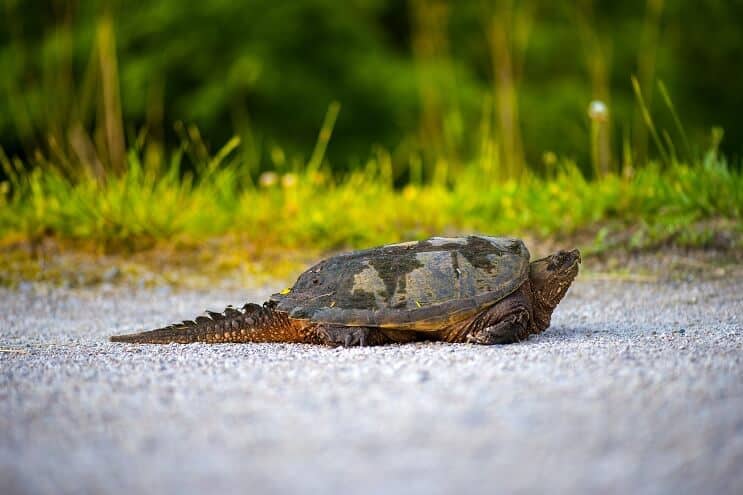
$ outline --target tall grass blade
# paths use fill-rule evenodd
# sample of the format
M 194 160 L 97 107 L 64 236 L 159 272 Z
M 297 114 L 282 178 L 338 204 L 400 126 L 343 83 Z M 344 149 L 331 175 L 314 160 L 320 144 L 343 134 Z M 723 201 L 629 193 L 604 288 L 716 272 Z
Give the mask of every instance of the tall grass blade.
M 669 164 L 670 160 L 669 155 L 658 134 L 653 119 L 645 102 L 637 77 L 633 76 L 631 78 L 633 89 L 635 93 L 644 122 L 652 136 L 664 164 Z
M 105 133 L 105 140 L 108 152 L 109 165 L 116 172 L 120 174 L 124 169 L 126 154 L 123 122 L 120 96 L 119 91 L 119 80 L 115 38 L 113 22 L 110 16 L 106 15 L 100 20 L 96 34 L 101 75 L 102 91 L 102 109 Z
M 23 170 L 17 170 L 14 164 L 8 157 L 4 149 L 0 145 L 0 166 L 14 188 L 17 189 L 21 186 L 21 178 L 23 174 Z
M 217 169 L 227 156 L 240 146 L 241 140 L 238 136 L 234 136 L 226 142 L 209 162 L 207 169 L 209 173 L 210 173 Z
M 685 159 L 687 163 L 691 163 L 695 160 L 692 151 L 685 129 L 676 111 L 675 107 L 664 83 L 659 80 L 658 83 L 659 90 L 663 99 L 671 114 L 677 130 L 682 139 L 682 143 L 684 147 Z
M 310 159 L 307 165 L 307 171 L 311 173 L 317 172 L 322 164 L 324 158 L 328 143 L 331 137 L 341 106 L 339 102 L 333 100 L 329 106 L 325 116 L 313 151 Z

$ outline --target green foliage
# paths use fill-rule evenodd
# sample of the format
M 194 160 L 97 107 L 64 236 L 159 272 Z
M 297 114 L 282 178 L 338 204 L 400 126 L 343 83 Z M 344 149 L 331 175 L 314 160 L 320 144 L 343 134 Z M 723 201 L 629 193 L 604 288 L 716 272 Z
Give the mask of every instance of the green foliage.
M 548 180 L 530 174 L 518 180 L 496 181 L 491 173 L 475 164 L 464 167 L 454 181 L 394 187 L 383 155 L 369 160 L 363 169 L 336 180 L 324 169 L 263 175 L 258 186 L 247 182 L 235 149 L 236 141 L 230 141 L 217 155 L 202 166 L 200 175 L 181 178 L 181 153 L 175 153 L 163 170 L 148 170 L 134 150 L 128 154 L 126 172 L 101 182 L 93 176 L 71 181 L 57 170 L 23 172 L 4 159 L 13 180 L 0 199 L 0 236 L 19 234 L 31 239 L 51 232 L 63 238 L 91 240 L 102 246 L 139 246 L 162 242 L 198 243 L 209 237 L 235 234 L 257 245 L 293 248 L 312 246 L 323 249 L 364 246 L 456 231 L 477 231 L 491 233 L 534 233 L 538 235 L 568 235 L 600 223 L 620 232 L 627 226 L 645 225 L 628 243 L 637 246 L 676 236 L 682 242 L 703 244 L 710 239 L 692 227 L 706 219 L 740 219 L 743 208 L 743 174 L 730 169 L 712 150 L 701 163 L 690 165 L 675 163 L 669 168 L 654 163 L 640 169 L 631 179 L 613 174 L 588 182 L 572 161 L 562 161 Z M 608 231 L 601 230 L 595 242 L 607 244 Z

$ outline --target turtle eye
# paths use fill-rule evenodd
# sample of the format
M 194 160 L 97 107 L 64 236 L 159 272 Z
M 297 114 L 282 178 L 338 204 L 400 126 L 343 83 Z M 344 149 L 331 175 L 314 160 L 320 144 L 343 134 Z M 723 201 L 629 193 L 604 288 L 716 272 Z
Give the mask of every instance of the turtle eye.
M 552 271 L 565 268 L 572 264 L 571 257 L 570 253 L 563 251 L 559 251 L 549 257 L 548 266 L 548 270 Z
M 548 263 L 548 270 L 552 271 L 560 267 L 561 265 L 561 258 L 560 254 L 556 254 L 552 256 L 551 256 Z

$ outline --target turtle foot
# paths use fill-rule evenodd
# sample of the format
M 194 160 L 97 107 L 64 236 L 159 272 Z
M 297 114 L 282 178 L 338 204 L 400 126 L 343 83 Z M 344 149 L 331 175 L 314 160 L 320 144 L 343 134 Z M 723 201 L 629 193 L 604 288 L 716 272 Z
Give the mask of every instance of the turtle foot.
M 322 326 L 318 328 L 318 333 L 324 344 L 334 346 L 352 347 L 357 346 L 361 347 L 378 344 L 376 337 L 379 333 L 378 330 L 365 327 L 333 326 Z
M 494 324 L 469 333 L 466 337 L 465 342 L 484 345 L 505 344 L 516 342 L 527 335 L 526 329 L 529 321 L 529 314 L 525 311 L 519 311 Z

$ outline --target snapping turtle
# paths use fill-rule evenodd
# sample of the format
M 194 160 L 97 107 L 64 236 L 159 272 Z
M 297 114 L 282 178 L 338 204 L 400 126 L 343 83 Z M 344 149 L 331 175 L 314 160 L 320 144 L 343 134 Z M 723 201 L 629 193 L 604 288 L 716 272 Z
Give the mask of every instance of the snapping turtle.
M 316 264 L 300 275 L 294 286 L 274 295 L 261 306 L 249 303 L 238 309 L 229 306 L 223 313 L 208 312 L 207 316 L 146 332 L 110 337 L 113 342 L 149 343 L 232 342 L 292 342 L 352 346 L 372 345 L 430 340 L 484 344 L 498 344 L 518 341 L 548 328 L 553 311 L 577 275 L 581 256 L 577 250 L 559 252 L 530 263 L 530 254 L 521 239 L 472 235 L 467 237 L 448 238 L 436 237 L 423 241 L 394 244 L 333 256 Z

